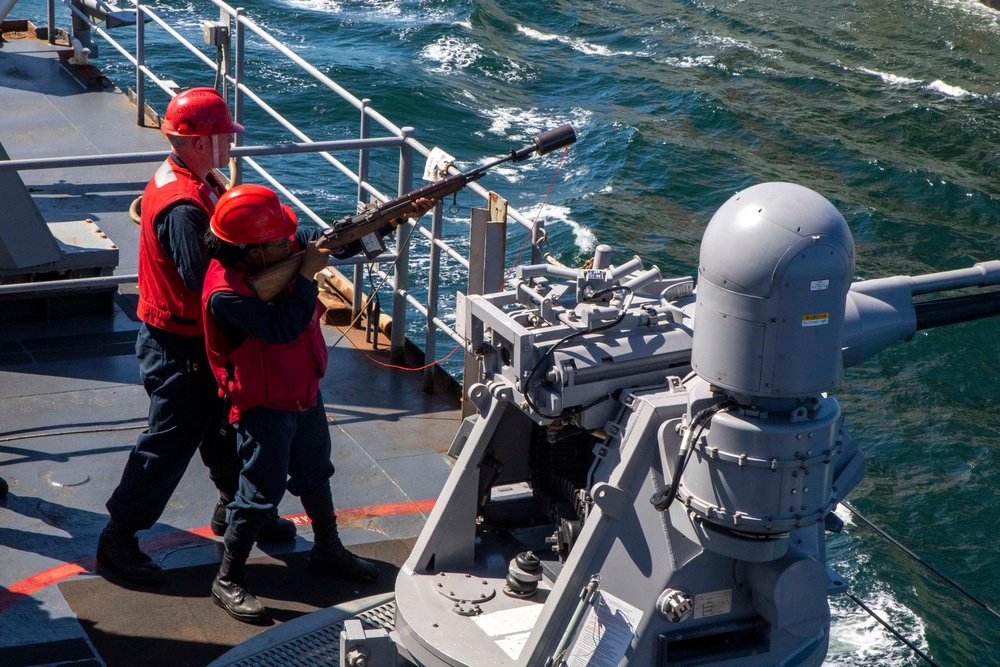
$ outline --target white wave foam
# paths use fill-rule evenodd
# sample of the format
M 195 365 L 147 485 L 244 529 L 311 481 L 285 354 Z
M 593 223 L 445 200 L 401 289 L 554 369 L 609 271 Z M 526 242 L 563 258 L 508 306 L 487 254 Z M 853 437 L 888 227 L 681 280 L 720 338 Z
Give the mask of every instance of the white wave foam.
M 777 59 L 782 57 L 783 53 L 780 49 L 772 47 L 760 47 L 748 41 L 743 40 L 739 40 L 729 36 L 723 36 L 712 34 L 701 34 L 695 36 L 692 40 L 693 44 L 700 47 L 714 47 L 722 50 L 735 49 L 740 49 L 748 51 L 758 55 L 770 57 Z
M 530 38 L 543 42 L 555 41 L 566 45 L 584 54 L 606 57 L 611 56 L 629 56 L 636 54 L 630 51 L 615 51 L 605 46 L 591 43 L 579 38 L 573 38 L 565 36 L 540 32 L 536 30 L 519 24 L 517 28 L 519 32 Z
M 906 77 L 867 68 L 863 67 L 852 68 L 858 72 L 878 77 L 887 84 L 899 86 L 922 84 L 923 80 Z M 958 86 L 954 86 L 946 83 L 939 79 L 923 86 L 925 89 L 940 93 L 950 97 L 959 98 L 967 96 L 979 97 L 979 96 Z
M 856 71 L 879 77 L 886 83 L 893 85 L 910 85 L 922 83 L 922 80 L 905 77 L 862 67 L 859 67 L 854 69 Z
M 909 665 L 913 656 L 908 648 L 884 630 L 877 621 L 846 598 L 837 598 L 840 602 L 832 606 L 833 620 L 831 626 L 830 649 L 823 667 L 854 667 L 860 664 L 876 664 L 882 666 Z M 924 651 L 928 650 L 925 635 L 925 625 L 914 612 L 883 591 L 868 594 L 868 600 L 861 596 L 866 605 Z
M 487 132 L 494 134 L 507 136 L 513 139 L 524 139 L 538 134 L 546 124 L 546 117 L 536 109 L 524 109 L 512 107 L 499 107 L 485 110 L 490 115 L 491 125 Z M 511 128 L 517 128 L 514 132 Z
M 548 227 L 554 223 L 563 223 L 570 227 L 574 236 L 575 244 L 582 252 L 588 253 L 592 251 L 596 245 L 596 235 L 587 227 L 570 219 L 571 210 L 567 207 L 549 204 L 545 206 L 539 219 Z M 528 219 L 533 220 L 539 215 L 540 205 L 530 208 L 519 211 Z
M 973 94 L 960 87 L 950 85 L 940 80 L 935 80 L 925 88 L 941 93 L 948 96 L 958 98 Z
M 343 8 L 343 3 L 336 0 L 286 0 L 286 4 L 290 6 L 318 12 L 336 14 L 342 12 Z
M 403 3 L 396 0 L 361 0 L 363 1 L 356 3 L 362 7 L 365 13 L 377 16 L 384 17 L 390 16 L 395 17 L 402 15 L 407 9 L 403 7 Z
M 491 125 L 487 131 L 492 134 L 500 135 L 512 140 L 529 140 L 541 133 L 570 122 L 578 129 L 588 122 L 593 113 L 589 110 L 578 108 L 571 109 L 568 114 L 565 110 L 543 112 L 537 108 L 527 109 L 512 107 L 498 107 L 494 108 L 484 108 L 483 112 L 488 115 Z
M 437 73 L 446 73 L 465 69 L 477 61 L 482 55 L 482 51 L 479 45 L 460 38 L 450 36 L 441 38 L 423 48 L 420 54 L 425 59 L 438 63 L 436 67 L 431 68 L 427 71 Z
M 373 23 L 389 21 L 393 25 L 406 25 L 436 23 L 450 23 L 462 25 L 463 21 L 456 20 L 453 11 L 447 6 L 440 6 L 429 3 L 420 3 L 415 7 L 405 0 L 282 0 L 285 5 L 320 13 L 337 14 L 350 14 L 352 19 Z M 464 22 L 468 25 L 467 18 Z
M 872 565 L 874 555 L 865 549 L 864 542 L 850 530 L 856 517 L 841 504 L 835 512 L 848 528 L 842 532 L 828 537 L 827 544 L 831 568 L 851 583 L 851 590 L 865 605 L 923 651 L 927 652 L 926 626 L 917 613 L 900 602 L 894 590 L 878 577 L 877 568 Z M 914 656 L 909 649 L 888 632 L 871 616 L 846 596 L 834 596 L 830 598 L 831 618 L 830 648 L 823 667 L 856 667 L 860 665 L 877 665 L 881 667 L 897 667 L 914 664 Z
M 711 55 L 703 55 L 695 57 L 690 56 L 678 57 L 670 57 L 656 60 L 661 64 L 680 69 L 687 69 L 699 67 L 713 67 L 725 69 L 723 65 L 719 64 L 716 57 Z
M 854 526 L 854 514 L 841 504 L 838 504 L 834 512 L 838 518 L 839 518 L 843 521 L 845 526 Z
M 990 20 L 993 27 L 998 26 L 997 18 L 998 10 L 991 8 L 979 0 L 932 0 L 933 5 L 950 8 L 956 8 L 973 16 L 976 18 Z

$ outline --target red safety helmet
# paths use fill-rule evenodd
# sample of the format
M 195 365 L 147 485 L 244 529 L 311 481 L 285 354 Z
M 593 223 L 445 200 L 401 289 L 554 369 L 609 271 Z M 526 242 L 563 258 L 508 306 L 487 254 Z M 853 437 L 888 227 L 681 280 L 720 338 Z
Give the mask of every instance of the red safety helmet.
M 211 230 L 220 240 L 237 245 L 243 245 L 261 243 L 289 237 L 296 231 L 297 217 L 290 208 L 281 204 L 276 193 L 265 186 L 253 184 L 243 184 L 230 189 L 220 197 L 210 222 Z
M 162 133 L 171 136 L 206 136 L 244 132 L 243 126 L 234 122 L 226 101 L 214 88 L 202 87 L 188 90 L 179 94 L 169 102 L 161 128 Z

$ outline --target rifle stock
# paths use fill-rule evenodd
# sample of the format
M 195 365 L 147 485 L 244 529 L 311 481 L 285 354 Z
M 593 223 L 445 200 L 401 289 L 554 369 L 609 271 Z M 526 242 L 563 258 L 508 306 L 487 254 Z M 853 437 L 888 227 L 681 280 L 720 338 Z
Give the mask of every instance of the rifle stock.
M 294 279 L 300 271 L 305 251 L 300 251 L 273 265 L 248 281 L 250 287 L 256 297 L 263 301 L 270 302 L 280 294 Z
M 467 184 L 480 178 L 490 169 L 504 162 L 525 160 L 532 152 L 542 155 L 575 142 L 576 136 L 572 126 L 567 124 L 534 138 L 533 143 L 518 150 L 511 149 L 509 155 L 467 172 L 452 175 L 353 216 L 347 216 L 336 222 L 323 232 L 323 237 L 315 242 L 318 247 L 336 250 L 378 231 L 396 219 L 409 217 L 417 211 L 416 201 L 420 199 L 439 200 L 464 188 Z M 256 296 L 265 301 L 271 301 L 280 294 L 292 281 L 301 268 L 303 257 L 301 251 L 268 268 L 249 280 L 249 285 Z M 371 253 L 365 250 L 370 260 L 382 251 Z

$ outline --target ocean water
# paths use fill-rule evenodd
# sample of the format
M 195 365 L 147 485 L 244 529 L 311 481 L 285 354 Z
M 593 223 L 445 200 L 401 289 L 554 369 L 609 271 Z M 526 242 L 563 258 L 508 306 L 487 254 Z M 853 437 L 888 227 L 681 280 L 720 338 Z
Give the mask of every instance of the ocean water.
M 1000 15 L 976 0 L 548 0 L 246 0 L 247 13 L 313 64 L 399 125 L 414 125 L 423 144 L 443 146 L 466 168 L 497 156 L 562 123 L 573 122 L 580 140 L 567 152 L 504 169 L 482 181 L 527 215 L 545 220 L 553 253 L 566 265 L 579 265 L 599 242 L 612 246 L 620 262 L 636 254 L 668 275 L 694 274 L 701 236 L 714 211 L 736 191 L 762 181 L 791 181 L 810 187 L 833 201 L 848 221 L 857 247 L 857 279 L 958 269 L 1000 257 Z M 849 499 L 868 517 L 996 609 L 1000 607 L 1000 411 L 1000 344 L 993 319 L 925 331 L 849 371 L 834 395 L 841 401 L 849 429 L 869 457 L 867 477 Z M 827 542 L 833 567 L 851 580 L 851 589 L 943 666 L 1000 666 L 1000 621 L 941 583 L 846 513 L 847 529 Z M 317 139 L 345 138 L 356 132 L 356 113 L 329 103 L 329 95 L 274 57 L 252 46 L 253 83 L 264 98 Z M 834 621 L 828 666 L 923 665 L 847 598 L 833 598 Z M 353 208 L 352 191 L 318 176 L 316 163 L 302 156 L 273 163 L 302 199 L 332 218 Z M 211 77 L 186 69 L 176 48 L 157 48 L 154 35 L 148 57 L 186 85 L 212 85 Z M 200 43 L 200 21 L 218 15 L 208 3 L 175 1 L 161 4 Z M 247 144 L 290 138 L 259 115 L 249 116 Z M 447 219 L 448 236 L 461 238 L 471 197 L 461 196 L 467 212 Z M 16 11 L 40 22 L 45 13 L 39 0 L 23 0 Z M 102 67 L 115 78 L 127 76 L 105 47 Z M 526 232 L 517 229 L 508 243 L 513 258 Z M 391 184 L 393 165 L 377 167 Z M 447 269 L 446 277 L 457 284 L 458 269 Z

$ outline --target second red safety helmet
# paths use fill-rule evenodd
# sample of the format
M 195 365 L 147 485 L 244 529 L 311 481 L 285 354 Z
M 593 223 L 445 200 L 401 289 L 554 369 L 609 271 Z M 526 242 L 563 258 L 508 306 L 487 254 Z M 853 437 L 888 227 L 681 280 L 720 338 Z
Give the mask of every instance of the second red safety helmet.
M 242 125 L 234 122 L 226 101 L 214 88 L 203 87 L 187 90 L 177 95 L 169 103 L 161 127 L 162 133 L 172 136 L 204 136 L 237 133 L 245 131 Z
M 276 193 L 265 186 L 253 184 L 243 184 L 230 189 L 220 197 L 210 223 L 212 232 L 223 241 L 237 245 L 243 245 L 267 242 L 290 237 L 296 230 L 297 219 L 295 213 L 288 207 L 281 204 Z

